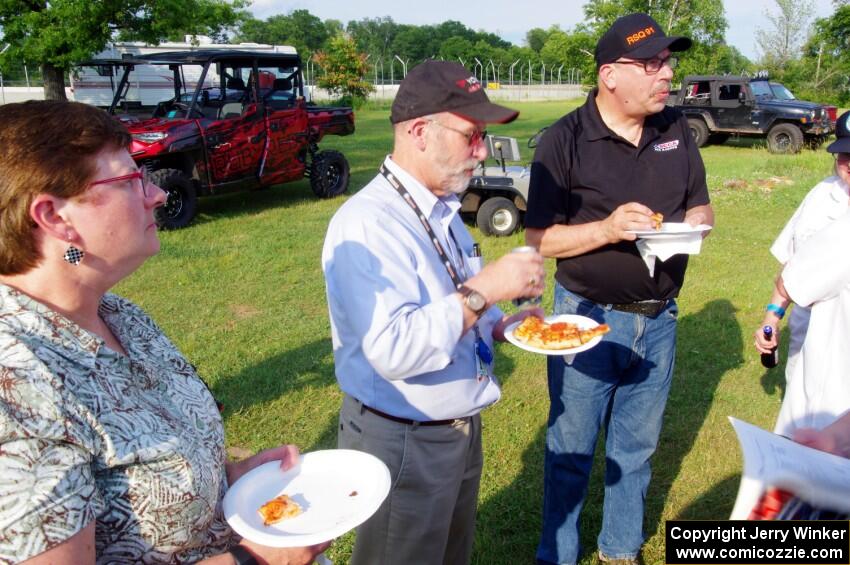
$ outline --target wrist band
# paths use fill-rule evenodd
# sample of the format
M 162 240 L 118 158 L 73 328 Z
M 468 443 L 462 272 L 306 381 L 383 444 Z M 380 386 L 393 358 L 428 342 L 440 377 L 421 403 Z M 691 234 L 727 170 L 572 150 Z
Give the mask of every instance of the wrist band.
M 240 545 L 235 545 L 228 551 L 233 557 L 237 565 L 259 565 L 259 561 L 255 557 L 255 556 L 244 547 Z
M 766 306 L 766 311 L 773 312 L 781 319 L 783 318 L 786 312 L 786 309 L 772 303 L 771 303 Z

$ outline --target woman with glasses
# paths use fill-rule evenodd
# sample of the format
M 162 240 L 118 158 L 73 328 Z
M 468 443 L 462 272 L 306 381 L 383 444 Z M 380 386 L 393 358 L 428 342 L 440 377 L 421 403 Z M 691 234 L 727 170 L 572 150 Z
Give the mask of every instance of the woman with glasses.
M 823 180 L 810 191 L 771 247 L 771 253 L 784 266 L 794 255 L 805 241 L 850 210 L 850 131 L 848 127 L 849 111 L 839 117 L 836 127 L 836 140 L 825 149 L 834 156 L 834 175 Z M 823 410 L 823 402 L 834 400 L 836 375 L 807 373 L 799 364 L 800 352 L 807 337 L 811 312 L 810 308 L 797 305 L 791 308 L 788 325 L 790 337 L 786 367 L 786 391 L 774 432 L 790 437 L 795 429 L 802 426 L 811 427 L 811 417 Z M 779 323 L 791 305 L 791 300 L 782 292 L 781 279 L 777 279 L 762 322 L 755 332 L 755 349 L 761 353 L 770 353 L 779 343 Z M 828 347 L 832 340 L 829 336 L 812 336 L 812 340 L 822 341 L 824 347 Z M 765 338 L 764 326 L 772 327 L 772 338 Z M 850 398 L 847 398 L 847 408 L 850 408 Z M 812 276 L 817 277 L 818 273 L 813 271 Z
M 36 563 L 256 563 L 309 563 L 327 545 L 293 549 L 266 548 L 237 539 L 225 520 L 220 505 L 226 487 L 251 468 L 268 461 L 281 460 L 281 467 L 291 467 L 299 456 L 293 445 L 268 450 L 238 464 L 226 463 L 222 420 L 213 398 L 190 364 L 140 307 L 108 291 L 160 250 L 153 210 L 165 203 L 165 192 L 149 182 L 129 154 L 130 136 L 122 124 L 97 108 L 78 103 L 35 101 L 0 106 L 0 561 Z

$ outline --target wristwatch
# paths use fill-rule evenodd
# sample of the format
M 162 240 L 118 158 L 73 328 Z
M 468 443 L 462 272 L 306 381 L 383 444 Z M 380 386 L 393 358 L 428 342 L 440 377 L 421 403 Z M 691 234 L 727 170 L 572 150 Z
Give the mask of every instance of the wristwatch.
M 478 316 L 481 316 L 487 308 L 487 300 L 482 294 L 464 285 L 461 285 L 458 290 L 464 298 L 464 304 Z
M 259 565 L 259 562 L 253 554 L 244 547 L 240 545 L 235 545 L 228 551 L 234 559 L 237 565 Z

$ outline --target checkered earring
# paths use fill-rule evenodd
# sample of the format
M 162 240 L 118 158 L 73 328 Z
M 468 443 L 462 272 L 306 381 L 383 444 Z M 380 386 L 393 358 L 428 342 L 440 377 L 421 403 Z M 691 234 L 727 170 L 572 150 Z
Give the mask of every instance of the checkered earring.
M 63 256 L 63 259 L 70 264 L 77 266 L 80 264 L 86 253 L 83 250 L 79 249 L 72 245 L 69 245 Z

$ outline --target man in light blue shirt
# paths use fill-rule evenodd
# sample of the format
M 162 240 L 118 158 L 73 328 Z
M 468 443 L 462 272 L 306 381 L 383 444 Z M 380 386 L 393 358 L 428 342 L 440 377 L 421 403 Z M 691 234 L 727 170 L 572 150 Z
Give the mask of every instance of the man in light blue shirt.
M 460 203 L 456 195 L 465 189 L 476 166 L 488 155 L 483 142 L 485 124 L 513 121 L 516 111 L 490 103 L 476 78 L 458 64 L 431 60 L 414 68 L 406 77 L 393 104 L 394 148 L 381 167 L 380 174 L 340 208 L 329 225 L 322 258 L 327 287 L 337 378 L 345 395 L 340 415 L 339 446 L 373 453 L 388 465 L 393 481 L 391 493 L 377 513 L 358 529 L 352 565 L 468 563 L 471 555 L 478 488 L 482 465 L 480 411 L 500 399 L 500 389 L 492 372 L 494 339 L 504 339 L 504 327 L 529 313 L 505 317 L 495 303 L 543 293 L 543 258 L 537 253 L 511 253 L 483 268 L 472 239 L 459 216 Z

